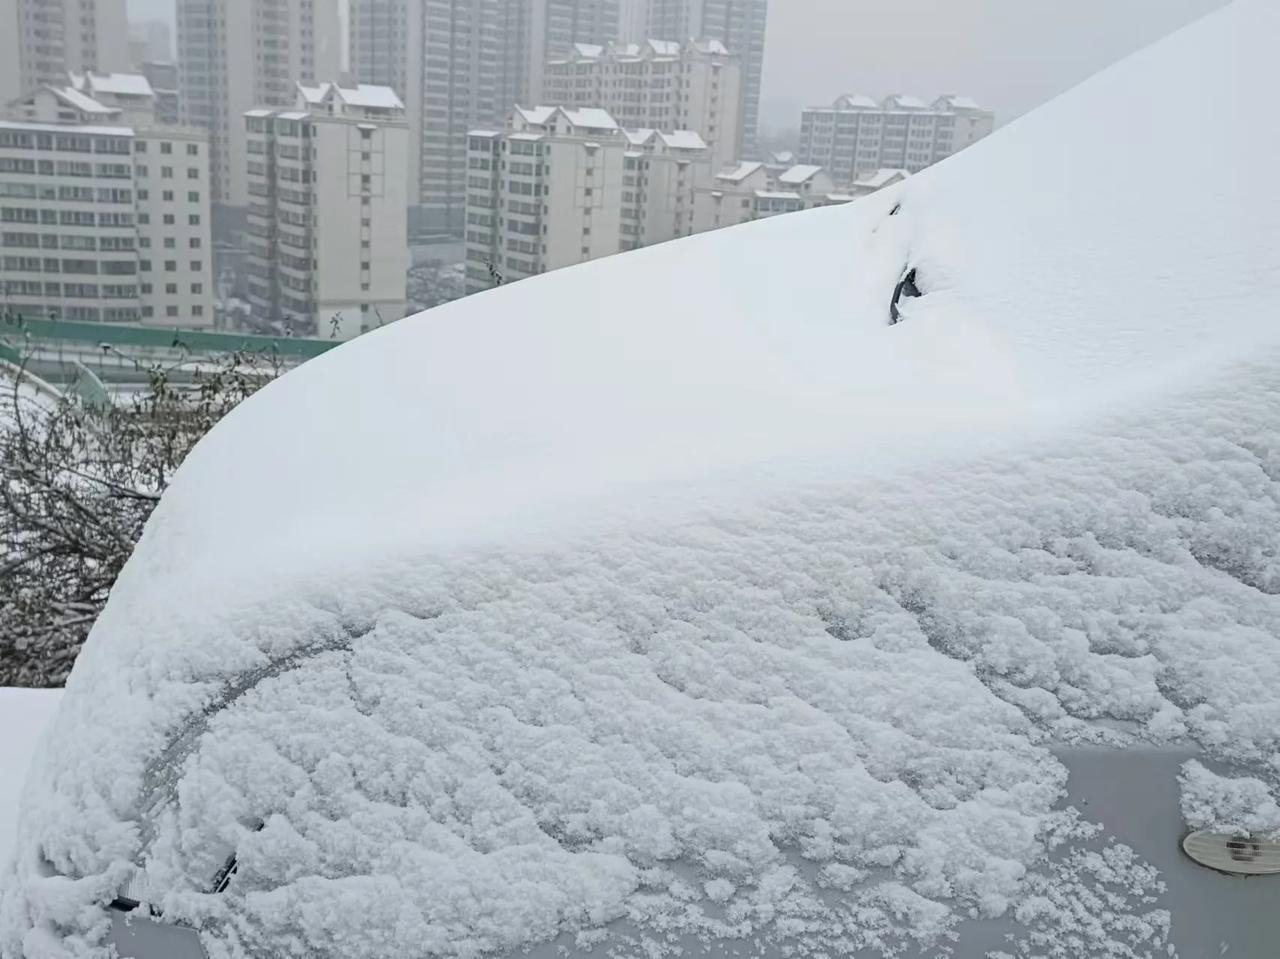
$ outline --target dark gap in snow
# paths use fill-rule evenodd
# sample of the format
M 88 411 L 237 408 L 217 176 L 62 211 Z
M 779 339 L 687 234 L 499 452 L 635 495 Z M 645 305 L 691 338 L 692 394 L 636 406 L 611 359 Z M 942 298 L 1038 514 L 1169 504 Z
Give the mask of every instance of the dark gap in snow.
M 908 267 L 895 287 L 890 306 L 890 325 L 895 325 L 901 321 L 902 316 L 899 304 L 903 298 L 917 298 L 923 295 L 917 283 L 917 273 L 915 267 Z

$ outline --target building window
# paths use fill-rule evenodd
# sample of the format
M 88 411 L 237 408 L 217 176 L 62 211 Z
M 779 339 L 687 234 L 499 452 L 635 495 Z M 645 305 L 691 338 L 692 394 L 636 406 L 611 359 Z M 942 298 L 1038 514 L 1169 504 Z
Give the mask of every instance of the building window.
M 145 213 L 138 213 L 138 223 L 144 225 L 150 223 L 149 214 Z
M 178 316 L 178 307 L 175 305 L 171 305 L 166 307 L 166 317 L 174 317 Z
M 172 143 L 167 141 L 160 144 L 160 152 L 167 155 L 172 153 Z
M 173 272 L 177 269 L 176 265 L 176 261 L 172 260 L 165 260 L 165 271 L 169 272 Z
M 198 155 L 198 144 L 188 144 L 186 147 L 186 151 L 188 156 L 194 156 Z
M 134 147 L 136 153 L 145 153 L 147 150 L 147 143 L 144 141 L 138 140 L 140 141 L 135 141 Z
M 161 178 L 171 179 L 173 176 L 173 168 L 170 166 L 161 166 Z
M 135 165 L 135 175 L 139 177 L 144 177 L 148 175 L 148 168 L 144 165 L 138 164 L 140 165 Z
M 200 195 L 198 191 L 188 191 L 188 201 L 192 203 L 198 203 L 200 199 Z
M 200 225 L 200 214 L 190 214 L 188 218 L 189 225 Z
M 165 249 L 171 249 L 175 248 L 176 244 L 175 238 L 171 237 L 165 237 L 163 241 L 163 245 Z
M 202 294 L 203 289 L 201 283 L 191 283 L 191 293 L 197 295 Z
M 147 201 L 149 197 L 148 191 L 144 189 L 138 189 L 137 192 L 137 199 L 140 201 Z
M 202 271 L 202 261 L 198 260 L 191 260 L 190 263 L 190 269 L 194 272 L 198 272 Z
M 203 305 L 195 305 L 191 307 L 191 311 L 193 316 L 202 316 L 204 311 L 203 309 Z
M 146 305 L 141 308 L 141 313 L 143 317 L 151 317 L 153 314 L 153 307 Z
M 201 237 L 193 237 L 189 239 L 189 248 L 193 249 L 197 249 L 201 247 Z
M 151 260 L 139 260 L 139 269 L 144 272 L 150 272 L 152 268 Z
M 172 202 L 174 198 L 174 193 L 170 190 L 162 191 L 162 200 L 165 202 Z
M 187 174 L 188 179 L 199 179 L 199 172 L 198 168 L 193 168 L 188 168 Z
M 174 225 L 175 221 L 175 218 L 173 214 L 163 214 L 163 221 L 165 225 Z

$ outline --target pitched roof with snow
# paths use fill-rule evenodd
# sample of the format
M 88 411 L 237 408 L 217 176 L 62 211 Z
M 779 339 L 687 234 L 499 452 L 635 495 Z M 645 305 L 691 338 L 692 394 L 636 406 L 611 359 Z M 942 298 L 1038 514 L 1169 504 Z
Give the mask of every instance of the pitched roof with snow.
M 982 109 L 978 103 L 970 97 L 951 95 L 944 95 L 935 102 L 935 105 L 944 106 L 951 109 L 976 111 Z
M 0 885 L 0 953 L 84 958 L 106 953 L 107 902 L 133 888 L 201 937 L 208 956 L 373 959 L 842 957 L 1014 955 L 1203 957 L 1219 951 L 1224 929 L 1270 929 L 1267 895 L 1222 895 L 1209 918 L 1177 845 L 1189 827 L 1267 836 L 1280 829 L 1280 276 L 1280 127 L 1265 122 L 1280 84 L 1280 4 L 1243 0 L 1142 51 L 884 195 L 663 244 L 509 284 L 372 332 L 290 372 L 207 433 L 176 473 L 93 628 L 26 786 L 12 864 Z M 1063 765 L 1064 742 L 1138 763 L 1155 750 L 1175 756 L 1126 823 L 1112 823 Z M 909 268 L 920 296 L 902 292 L 895 325 L 889 304 Z M 1159 831 L 1123 832 L 1165 808 Z M 1142 176 L 1115 176 L 1117 155 Z
M 599 130 L 618 130 L 618 124 L 606 110 L 598 108 L 590 108 L 572 109 L 560 108 L 560 112 L 564 115 L 573 126 L 586 129 Z
M 897 94 L 886 97 L 882 104 L 883 108 L 887 110 L 923 110 L 928 109 L 928 105 L 922 100 L 914 96 Z
M 888 168 L 881 168 L 874 171 L 862 174 L 854 180 L 854 186 L 878 189 L 899 179 L 905 179 L 911 176 L 910 172 L 904 169 Z
M 705 150 L 708 146 L 702 136 L 695 131 L 687 130 L 677 130 L 679 131 L 663 132 L 658 135 L 668 148 L 678 150 Z
M 151 85 L 145 76 L 140 74 L 124 74 L 120 73 L 104 74 L 90 72 L 82 76 L 82 87 L 91 94 L 98 93 L 125 96 L 149 97 L 154 95 Z
M 387 110 L 404 110 L 404 104 L 392 88 L 384 85 L 359 84 L 354 87 L 334 86 L 334 94 L 348 106 L 370 109 Z
M 860 94 L 847 94 L 840 97 L 834 102 L 835 109 L 850 110 L 874 110 L 879 108 L 879 104 L 871 98 Z
M 820 166 L 797 164 L 777 176 L 779 183 L 790 185 L 797 185 L 805 183 L 812 179 L 824 169 Z
M 121 112 L 118 108 L 106 106 L 90 96 L 72 87 L 47 87 L 52 93 L 68 105 L 85 114 L 102 115 L 116 115 Z
M 731 168 L 723 169 L 715 174 L 717 179 L 728 181 L 741 181 L 763 168 L 764 164 L 756 161 L 744 161 Z
M 665 40 L 649 39 L 646 44 L 649 49 L 655 56 L 664 57 L 678 57 L 681 52 L 681 44 L 677 41 L 669 41 Z

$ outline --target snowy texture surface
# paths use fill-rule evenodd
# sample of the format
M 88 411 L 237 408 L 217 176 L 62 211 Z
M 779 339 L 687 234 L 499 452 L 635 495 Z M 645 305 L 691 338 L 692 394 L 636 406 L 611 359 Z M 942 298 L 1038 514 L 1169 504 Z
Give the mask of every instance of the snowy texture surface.
M 1190 760 L 1184 766 L 1181 781 L 1183 816 L 1191 828 L 1272 837 L 1280 835 L 1280 808 L 1266 783 L 1254 777 L 1228 777 L 1215 774 L 1198 761 Z
M 1280 73 L 1270 40 L 1280 34 L 1280 7 L 1245 0 L 1132 58 L 943 164 L 855 204 L 693 238 L 501 288 L 368 335 L 293 372 L 238 409 L 196 449 L 165 496 L 77 665 L 24 810 L 17 868 L 0 912 L 4 956 L 88 956 L 103 931 L 99 904 L 133 881 L 168 919 L 198 924 L 211 957 L 481 957 L 558 944 L 624 957 L 698 953 L 814 956 L 937 944 L 964 918 L 1013 914 L 1036 950 L 1070 927 L 1100 956 L 1167 955 L 1156 879 L 1122 847 L 1048 855 L 1074 828 L 1052 742 L 1187 741 L 1272 788 L 1280 774 L 1280 190 L 1273 168 L 1280 132 L 1265 122 Z M 888 326 L 891 290 L 909 264 L 923 292 Z M 232 851 L 239 866 L 225 893 L 209 891 Z
M 9 864 L 16 827 L 19 803 L 28 768 L 41 736 L 49 723 L 62 694 L 60 690 L 44 690 L 0 688 L 0 727 L 3 731 L 0 741 L 0 870 Z

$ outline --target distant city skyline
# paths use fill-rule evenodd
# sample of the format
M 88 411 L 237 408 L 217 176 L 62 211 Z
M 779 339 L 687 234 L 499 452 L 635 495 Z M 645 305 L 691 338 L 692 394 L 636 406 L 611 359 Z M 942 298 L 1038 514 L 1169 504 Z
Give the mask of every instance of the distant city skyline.
M 1049 3 L 1042 0 L 894 0 L 890 3 L 861 0 L 770 0 L 760 127 L 766 131 L 798 129 L 802 108 L 830 103 L 841 94 L 862 92 L 875 97 L 908 92 L 928 99 L 947 93 L 968 95 L 997 114 L 997 122 L 1002 124 L 1048 100 L 1129 53 L 1226 4 L 1227 0 L 1075 0 Z M 160 18 L 174 25 L 174 0 L 127 0 L 131 19 Z

